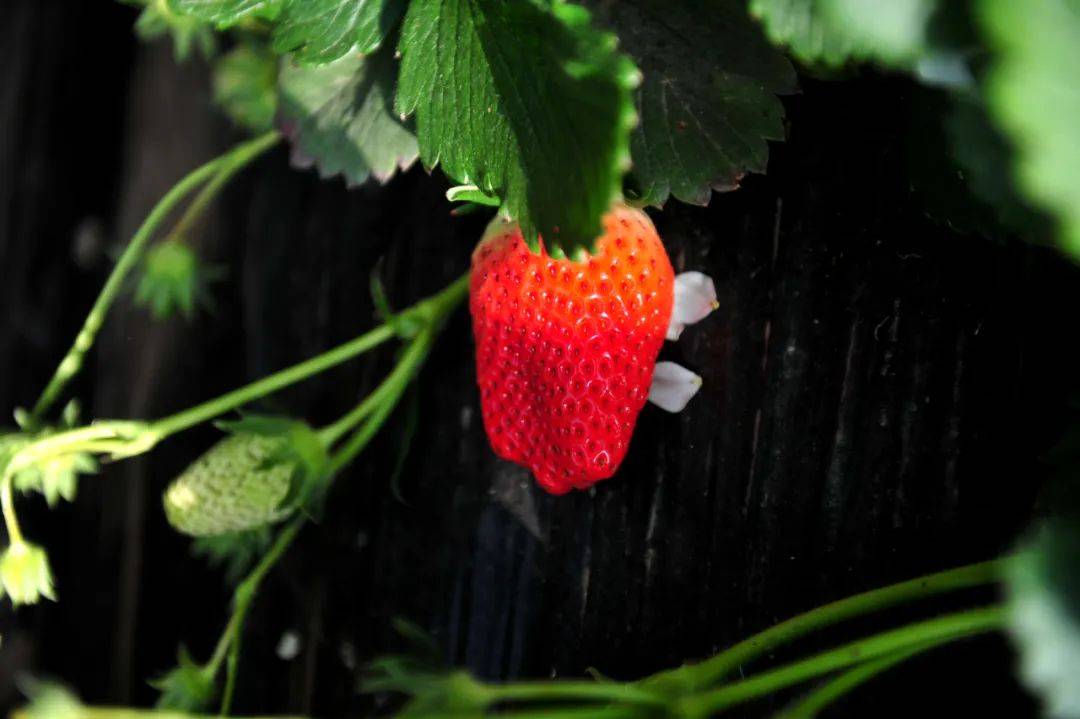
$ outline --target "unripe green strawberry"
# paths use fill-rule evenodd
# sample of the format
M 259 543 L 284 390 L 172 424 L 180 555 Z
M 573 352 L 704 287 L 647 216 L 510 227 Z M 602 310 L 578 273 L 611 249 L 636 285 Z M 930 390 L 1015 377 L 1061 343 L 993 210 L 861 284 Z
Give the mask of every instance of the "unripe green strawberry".
M 257 528 L 280 520 L 301 505 L 311 511 L 325 485 L 323 481 L 328 461 L 326 449 L 319 435 L 305 423 L 287 418 L 252 415 L 231 423 L 218 424 L 232 435 L 221 440 L 196 461 L 168 487 L 163 498 L 168 521 L 179 531 L 194 536 L 211 536 Z
M 278 521 L 289 513 L 282 505 L 289 492 L 292 477 L 297 468 L 294 462 L 272 462 L 275 455 L 288 443 L 285 437 L 239 433 L 223 438 L 172 482 L 164 494 L 164 506 L 168 521 L 178 531 L 194 536 L 208 536 L 249 529 Z

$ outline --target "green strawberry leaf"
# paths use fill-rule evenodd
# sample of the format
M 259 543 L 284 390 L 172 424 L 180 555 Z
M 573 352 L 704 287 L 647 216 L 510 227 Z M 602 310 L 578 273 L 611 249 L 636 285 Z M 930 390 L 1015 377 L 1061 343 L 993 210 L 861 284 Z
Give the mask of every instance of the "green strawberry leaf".
M 995 55 L 986 83 L 987 104 L 994 118 L 1015 146 L 1017 158 L 1015 169 L 1018 185 L 1027 198 L 1056 217 L 1059 225 L 1059 246 L 1075 259 L 1080 259 L 1080 183 L 1076 179 L 1076 168 L 1080 166 L 1080 93 L 1080 4 L 1074 0 L 1033 0 L 1021 3 L 1010 0 L 980 0 L 975 5 L 979 22 Z
M 750 0 L 750 13 L 761 21 L 767 35 L 774 43 L 786 47 L 795 57 L 804 62 L 836 66 L 852 60 L 874 60 L 893 65 L 911 64 L 925 49 L 928 21 L 938 6 L 938 0 Z
M 675 4 L 662 0 L 590 0 L 598 22 L 615 30 L 622 46 L 644 72 L 644 80 L 636 95 L 639 123 L 632 134 L 633 178 L 641 203 L 662 206 L 670 195 L 692 204 L 707 205 L 713 189 L 721 191 L 735 189 L 745 172 L 764 172 L 768 156 L 767 140 L 783 140 L 783 108 L 776 95 L 795 91 L 795 72 L 784 56 L 769 43 L 746 13 L 745 0 L 691 0 Z
M 412 0 L 405 18 L 399 48 L 402 58 L 396 106 L 401 115 L 415 115 L 422 161 L 428 169 L 440 164 L 445 174 L 460 184 L 474 184 L 485 194 L 500 198 L 505 215 L 519 222 L 526 238 L 534 248 L 541 233 L 549 247 L 572 251 L 591 246 L 601 231 L 601 217 L 620 195 L 622 176 L 629 166 L 629 135 L 634 122 L 632 91 L 640 76 L 630 60 L 616 51 L 615 37 L 593 29 L 586 9 L 560 1 Z
M 230 27 L 250 18 L 259 18 L 269 20 L 277 18 L 281 11 L 284 0 L 168 0 L 169 4 L 176 12 L 183 13 L 213 24 L 222 29 Z M 153 0 L 159 2 L 163 0 Z
M 207 709 L 214 699 L 216 693 L 213 676 L 206 667 L 195 663 L 185 647 L 181 646 L 178 651 L 178 661 L 176 666 L 157 679 L 149 682 L 152 687 L 161 693 L 155 706 L 159 709 L 183 712 L 199 713 Z
M 191 552 L 194 556 L 203 557 L 211 566 L 223 568 L 226 584 L 237 584 L 269 548 L 272 540 L 272 534 L 269 527 L 264 526 L 249 530 L 197 538 L 192 542 Z
M 279 79 L 282 121 L 294 144 L 294 163 L 302 165 L 315 165 L 324 178 L 341 173 L 349 184 L 360 184 L 372 176 L 384 183 L 398 170 L 410 167 L 418 155 L 417 141 L 409 127 L 393 112 L 392 105 L 397 69 L 390 47 L 368 57 L 348 56 L 322 67 L 300 67 L 284 59 Z
M 271 129 L 277 109 L 277 85 L 278 65 L 276 56 L 263 44 L 247 43 L 239 45 L 216 61 L 213 71 L 213 99 L 234 123 L 254 133 L 258 133 Z
M 174 7 L 179 11 L 222 28 L 233 26 L 249 18 L 256 17 L 275 21 L 272 36 L 272 48 L 279 54 L 293 53 L 294 61 L 303 64 L 324 64 L 349 55 L 366 55 L 376 50 L 397 24 L 405 8 L 406 0 L 172 0 Z
M 273 36 L 273 49 L 280 54 L 292 52 L 294 60 L 302 64 L 322 64 L 336 60 L 348 54 L 366 55 L 376 50 L 398 22 L 405 8 L 405 0 L 285 0 L 283 12 Z

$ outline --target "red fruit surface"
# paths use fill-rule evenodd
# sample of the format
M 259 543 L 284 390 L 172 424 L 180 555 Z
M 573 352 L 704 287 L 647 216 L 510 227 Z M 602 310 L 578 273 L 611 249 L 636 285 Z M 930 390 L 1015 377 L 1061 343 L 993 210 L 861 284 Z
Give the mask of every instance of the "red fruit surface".
M 492 224 L 471 257 L 470 303 L 476 346 L 477 373 L 485 429 L 497 455 L 528 467 L 547 491 L 557 494 L 588 487 L 613 475 L 625 456 L 638 415 L 648 396 L 656 359 L 665 338 L 674 300 L 674 271 L 654 226 L 644 212 L 619 206 L 603 217 L 604 233 L 596 243 L 597 253 L 577 262 L 529 252 L 518 226 L 497 221 Z

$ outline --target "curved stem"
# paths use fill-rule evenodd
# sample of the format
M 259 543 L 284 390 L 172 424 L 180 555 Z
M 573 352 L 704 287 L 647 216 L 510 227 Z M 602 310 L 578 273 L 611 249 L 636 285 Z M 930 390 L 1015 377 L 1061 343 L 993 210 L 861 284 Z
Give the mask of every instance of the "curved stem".
M 798 662 L 779 668 L 700 694 L 689 696 L 678 702 L 681 715 L 693 719 L 703 718 L 730 707 L 840 669 L 928 643 L 939 644 L 1001 628 L 1005 624 L 1006 613 L 1003 607 L 993 606 L 964 611 L 913 624 L 856 641 Z
M 0 505 L 10 544 L 18 544 L 24 541 L 15 510 L 12 494 L 13 476 L 11 472 L 5 472 L 0 481 Z
M 218 171 L 203 187 L 187 207 L 178 221 L 166 236 L 165 241 L 177 241 L 187 234 L 224 187 L 229 183 L 233 176 L 261 154 L 275 145 L 282 138 L 278 131 L 272 130 L 240 146 L 223 158 L 223 161 Z
M 156 434 L 158 441 L 175 433 L 220 416 L 228 412 L 297 382 L 301 381 L 355 357 L 393 338 L 394 330 L 388 325 L 381 325 L 365 334 L 313 358 L 297 364 L 218 397 L 150 424 L 150 430 Z
M 105 283 L 74 341 L 31 411 L 31 421 L 36 423 L 40 420 L 62 393 L 67 383 L 81 370 L 85 356 L 93 344 L 109 309 L 121 290 L 124 279 L 137 262 L 147 242 L 176 205 L 196 187 L 221 170 L 226 170 L 231 174 L 273 145 L 281 137 L 276 131 L 242 144 L 191 172 L 169 190 L 151 211 L 124 250 Z
M 353 460 L 370 442 L 396 406 L 409 383 L 420 369 L 434 341 L 435 329 L 427 326 L 411 342 L 393 370 L 373 392 L 358 406 L 358 410 L 367 409 L 368 419 L 340 450 L 331 457 L 328 471 L 332 475 L 336 474 Z M 345 418 L 351 419 L 355 411 Z M 336 430 L 336 423 L 329 428 Z
M 940 642 L 931 642 L 895 652 L 857 666 L 830 680 L 801 699 L 793 706 L 777 715 L 776 719 L 812 719 L 833 702 L 875 677 L 906 660 L 940 645 Z
M 778 647 L 816 630 L 847 619 L 907 602 L 955 590 L 993 583 L 999 579 L 1005 559 L 996 559 L 927 575 L 845 598 L 819 607 L 782 622 L 732 646 L 718 654 L 697 664 L 684 666 L 661 674 L 648 681 L 675 682 L 686 691 L 695 691 L 712 685 L 742 665 Z

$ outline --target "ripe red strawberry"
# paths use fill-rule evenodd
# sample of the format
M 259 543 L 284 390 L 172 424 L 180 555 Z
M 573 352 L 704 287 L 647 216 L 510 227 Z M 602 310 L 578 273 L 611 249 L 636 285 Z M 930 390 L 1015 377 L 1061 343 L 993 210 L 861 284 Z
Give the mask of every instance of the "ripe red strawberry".
M 573 488 L 584 489 L 614 473 L 625 456 L 637 417 L 648 397 L 656 359 L 668 330 L 674 299 L 674 271 L 654 226 L 642 211 L 620 206 L 604 216 L 604 233 L 596 243 L 597 253 L 577 262 L 529 252 L 517 225 L 494 221 L 473 254 L 470 294 L 482 412 L 489 439 L 497 455 L 530 468 L 544 489 L 559 495 Z

